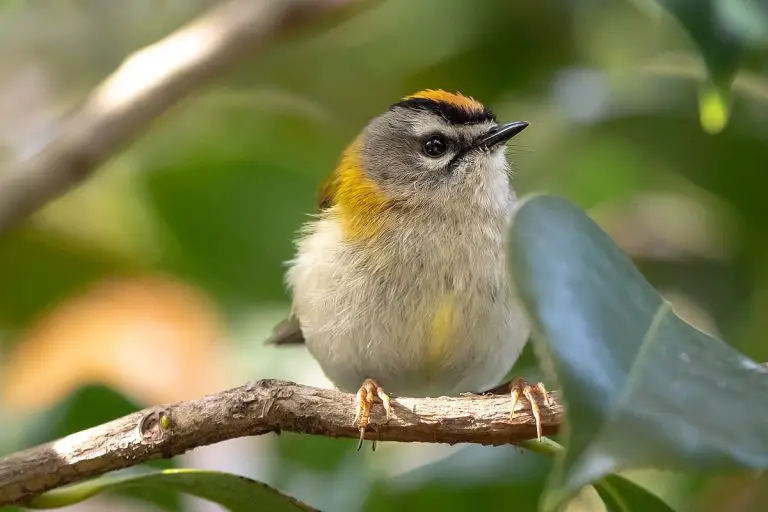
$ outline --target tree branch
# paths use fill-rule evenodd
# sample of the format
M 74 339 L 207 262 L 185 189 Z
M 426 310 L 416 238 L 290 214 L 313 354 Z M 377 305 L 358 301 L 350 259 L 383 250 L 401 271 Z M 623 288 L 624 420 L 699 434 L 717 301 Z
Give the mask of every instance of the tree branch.
M 241 60 L 260 45 L 293 29 L 343 13 L 349 8 L 364 4 L 363 0 L 229 0 L 158 42 L 137 52 L 128 58 L 119 69 L 92 92 L 78 112 L 64 122 L 58 135 L 38 153 L 23 161 L 14 162 L 0 172 L 0 233 L 86 179 L 104 162 L 148 128 L 152 121 L 211 79 L 220 75 Z
M 354 412 L 354 395 L 277 380 L 262 380 L 257 382 L 198 399 L 147 409 L 40 446 L 16 453 L 0 460 L 0 506 L 13 503 L 22 503 L 48 490 L 158 458 L 177 455 L 193 448 L 239 437 L 286 431 L 332 437 L 357 438 L 359 433 L 352 423 Z M 523 401 L 515 418 L 509 419 L 510 396 L 506 395 L 467 395 L 459 397 L 424 398 L 393 398 L 393 417 L 386 424 L 381 404 L 375 404 L 367 439 L 385 441 L 445 443 L 473 443 L 487 445 L 516 444 L 536 437 L 534 419 L 527 411 L 527 402 Z M 562 420 L 562 409 L 554 393 L 552 410 L 542 409 L 542 425 L 545 436 L 555 434 Z

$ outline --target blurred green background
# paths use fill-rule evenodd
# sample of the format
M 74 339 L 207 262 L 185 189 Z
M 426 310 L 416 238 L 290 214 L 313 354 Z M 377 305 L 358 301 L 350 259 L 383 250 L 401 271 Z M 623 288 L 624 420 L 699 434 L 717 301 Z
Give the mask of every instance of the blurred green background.
M 330 386 L 304 349 L 275 349 L 261 346 L 273 324 L 289 311 L 282 278 L 295 233 L 314 210 L 317 188 L 345 146 L 369 119 L 403 96 L 425 88 L 459 90 L 489 105 L 501 121 L 528 120 L 532 126 L 512 142 L 510 152 L 518 195 L 540 190 L 563 195 L 589 211 L 690 323 L 720 337 L 757 360 L 768 361 L 768 169 L 768 10 L 751 1 L 712 0 L 709 14 L 738 34 L 746 48 L 734 83 L 730 122 L 721 133 L 710 135 L 702 127 L 697 95 L 705 73 L 699 52 L 681 26 L 652 0 L 483 0 L 385 0 L 331 30 L 307 31 L 275 42 L 165 115 L 135 144 L 111 160 L 94 179 L 46 208 L 18 229 L 0 236 L 0 455 L 76 431 L 151 404 L 195 397 L 263 377 L 283 378 L 313 385 Z M 161 464 L 221 469 L 260 479 L 323 510 L 419 510 L 431 505 L 445 511 L 502 505 L 514 510 L 533 510 L 551 461 L 517 449 L 382 444 L 375 454 L 355 451 L 355 442 L 285 434 L 233 441 L 201 449 Z M 55 130 L 59 119 L 132 52 L 159 39 L 213 5 L 214 1 L 6 0 L 0 6 L 0 162 L 34 154 Z M 699 510 L 745 510 L 754 498 L 754 478 L 692 479 L 643 471 L 633 475 L 673 503 Z M 219 510 L 215 505 L 186 497 L 134 491 L 125 495 L 102 496 L 70 509 L 79 511 Z M 602 510 L 588 490 L 572 510 Z M 515 371 L 526 376 L 538 370 L 528 350 Z

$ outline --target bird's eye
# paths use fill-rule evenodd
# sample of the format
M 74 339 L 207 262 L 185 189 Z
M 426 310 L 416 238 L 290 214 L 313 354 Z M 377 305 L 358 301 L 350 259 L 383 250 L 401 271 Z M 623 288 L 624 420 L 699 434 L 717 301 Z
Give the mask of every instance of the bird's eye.
M 425 155 L 435 158 L 440 156 L 445 153 L 448 145 L 445 138 L 441 136 L 432 136 L 423 143 L 423 147 L 422 149 Z

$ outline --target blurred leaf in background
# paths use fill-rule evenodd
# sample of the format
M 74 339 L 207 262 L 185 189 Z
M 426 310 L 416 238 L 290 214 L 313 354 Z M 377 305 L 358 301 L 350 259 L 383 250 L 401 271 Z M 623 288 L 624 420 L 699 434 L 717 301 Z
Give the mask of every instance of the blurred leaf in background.
M 104 492 L 135 488 L 153 489 L 162 495 L 170 490 L 185 492 L 221 505 L 231 512 L 248 512 L 256 508 L 278 512 L 298 512 L 316 510 L 284 495 L 266 485 L 244 477 L 219 472 L 189 469 L 167 469 L 153 472 L 142 472 L 127 476 L 116 476 L 106 477 L 50 492 L 33 500 L 30 507 L 36 509 L 50 509 L 78 503 Z
M 337 27 L 280 40 L 160 119 L 140 141 L 114 158 L 88 183 L 48 206 L 18 230 L 0 237 L 0 446 L 4 454 L 151 403 L 188 398 L 261 377 L 286 378 L 308 384 L 330 385 L 305 350 L 272 350 L 261 345 L 270 327 L 289 310 L 282 276 L 296 231 L 313 211 L 317 188 L 344 148 L 368 120 L 405 95 L 427 87 L 463 91 L 492 107 L 500 119 L 526 119 L 532 124 L 510 149 L 518 195 L 543 190 L 563 196 L 586 210 L 621 246 L 685 319 L 759 361 L 768 361 L 766 309 L 768 305 L 768 200 L 768 57 L 765 3 L 747 0 L 569 1 L 386 0 Z M 174 464 L 230 471 L 252 477 L 324 510 L 413 510 L 426 503 L 447 511 L 485 503 L 518 503 L 523 511 L 544 486 L 549 460 L 513 449 L 487 449 L 492 464 L 460 447 L 382 444 L 375 454 L 359 453 L 346 441 L 283 435 L 217 445 L 182 456 Z M 216 3 L 211 0 L 60 1 L 7 0 L 0 4 L 0 162 L 31 155 L 49 140 L 61 117 L 130 53 L 162 37 Z M 691 479 L 651 471 L 642 483 L 674 506 L 716 503 L 727 511 L 750 482 Z M 148 502 L 101 496 L 73 510 L 145 510 Z M 711 99 L 706 92 L 708 76 L 722 90 L 730 83 L 730 96 Z M 199 501 L 177 496 L 179 510 L 211 510 Z M 539 370 L 530 354 L 514 370 L 527 376 Z M 595 510 L 599 500 L 574 503 L 575 510 Z M 61 410 L 77 411 L 74 421 Z

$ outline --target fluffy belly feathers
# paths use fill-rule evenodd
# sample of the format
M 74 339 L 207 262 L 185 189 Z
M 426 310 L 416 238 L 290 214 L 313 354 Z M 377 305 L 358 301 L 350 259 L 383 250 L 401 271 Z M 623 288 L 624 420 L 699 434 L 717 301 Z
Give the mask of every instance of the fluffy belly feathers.
M 508 284 L 503 257 L 489 244 L 462 248 L 452 244 L 450 254 L 438 254 L 430 250 L 430 233 L 424 235 L 417 251 L 402 251 L 390 245 L 376 252 L 387 257 L 374 260 L 362 258 L 353 246 L 346 244 L 334 223 L 326 219 L 318 222 L 314 230 L 299 243 L 299 251 L 287 275 L 294 297 L 294 313 L 299 319 L 307 346 L 329 379 L 342 390 L 355 393 L 365 378 L 376 378 L 385 390 L 396 395 L 431 396 L 482 391 L 497 384 L 511 368 L 529 335 L 527 321 Z

